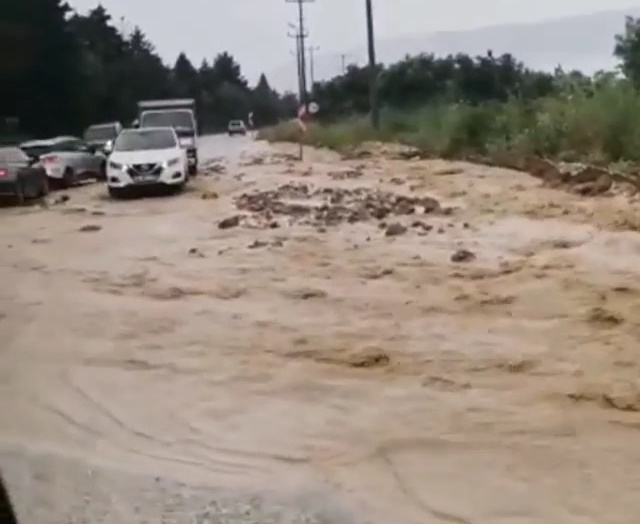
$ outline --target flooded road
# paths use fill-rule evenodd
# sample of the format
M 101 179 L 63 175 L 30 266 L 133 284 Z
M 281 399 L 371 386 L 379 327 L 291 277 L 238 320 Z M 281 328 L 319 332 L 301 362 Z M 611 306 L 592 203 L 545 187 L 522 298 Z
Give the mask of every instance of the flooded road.
M 626 197 L 584 198 L 540 186 L 540 181 L 512 171 L 439 161 L 400 161 L 378 158 L 344 161 L 329 152 L 309 151 L 304 165 L 287 156 L 296 148 L 270 146 L 243 138 L 209 137 L 203 145 L 206 171 L 183 196 L 114 202 L 100 184 L 68 190 L 69 201 L 42 207 L 0 210 L 0 298 L 0 465 L 24 522 L 238 522 L 565 524 L 636 524 L 640 483 L 640 357 L 640 234 L 623 226 L 636 218 L 640 205 Z

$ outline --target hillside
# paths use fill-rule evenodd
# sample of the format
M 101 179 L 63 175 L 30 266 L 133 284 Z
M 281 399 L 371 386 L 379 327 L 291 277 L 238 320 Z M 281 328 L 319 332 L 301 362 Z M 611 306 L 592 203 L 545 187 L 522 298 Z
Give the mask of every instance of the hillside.
M 385 63 L 397 61 L 407 54 L 417 54 L 423 52 L 432 52 L 439 55 L 462 52 L 473 55 L 482 54 L 490 48 L 496 54 L 509 52 L 533 68 L 551 70 L 560 64 L 566 69 L 578 69 L 588 73 L 616 66 L 612 54 L 614 38 L 623 28 L 626 15 L 640 17 L 640 6 L 628 9 L 602 12 L 587 15 L 567 17 L 533 23 L 492 26 L 464 31 L 445 31 L 423 35 L 411 35 L 378 42 L 378 59 Z M 341 62 L 338 52 L 318 56 L 315 61 L 316 79 L 328 78 L 340 73 Z M 272 71 L 269 76 L 275 87 L 291 89 L 295 84 L 295 73 L 293 64 L 286 64 Z M 363 47 L 346 51 L 352 62 L 365 63 L 367 50 Z

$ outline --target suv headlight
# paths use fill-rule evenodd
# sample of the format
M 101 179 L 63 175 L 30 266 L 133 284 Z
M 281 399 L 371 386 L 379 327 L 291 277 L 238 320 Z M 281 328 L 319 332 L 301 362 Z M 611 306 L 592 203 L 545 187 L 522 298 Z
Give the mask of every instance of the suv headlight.
M 116 170 L 120 170 L 124 171 L 126 168 L 127 167 L 123 164 L 118 163 L 113 161 L 109 161 L 108 166 L 111 169 Z
M 174 158 L 165 162 L 165 163 L 167 167 L 171 167 L 175 166 L 179 164 L 181 160 L 180 158 Z

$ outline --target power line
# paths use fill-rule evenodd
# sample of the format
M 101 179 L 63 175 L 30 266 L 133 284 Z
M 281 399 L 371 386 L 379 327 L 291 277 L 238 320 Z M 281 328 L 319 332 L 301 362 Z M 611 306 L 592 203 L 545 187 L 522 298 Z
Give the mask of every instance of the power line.
M 343 53 L 340 55 L 341 59 L 341 69 L 343 76 L 346 72 L 346 62 L 347 54 Z
M 304 34 L 300 32 L 298 28 L 295 24 L 289 23 L 289 26 L 295 30 L 293 34 L 289 32 L 288 35 L 291 38 L 295 38 L 296 42 L 296 48 L 295 52 L 296 62 L 296 67 L 298 82 L 298 95 L 301 102 L 303 98 L 304 87 L 303 82 L 304 75 L 303 74 L 302 63 L 301 42 L 302 40 L 301 35 Z
M 314 55 L 315 51 L 319 51 L 321 47 L 317 46 L 309 46 L 307 49 L 309 53 L 310 65 L 310 80 L 311 90 L 313 94 L 313 88 L 315 84 L 315 72 Z
M 378 76 L 375 49 L 373 13 L 372 0 L 366 0 L 367 33 L 368 39 L 369 70 L 370 82 L 370 99 L 371 121 L 372 125 L 375 129 L 379 128 L 380 118 L 378 102 L 377 85 Z
M 308 36 L 308 34 L 305 30 L 304 23 L 305 23 L 304 16 L 304 4 L 313 2 L 316 0 L 284 0 L 288 3 L 298 3 L 298 33 L 300 53 L 300 68 L 301 72 L 300 76 L 301 84 L 300 94 L 301 102 L 304 107 L 307 107 L 308 103 L 308 97 L 306 67 L 306 53 L 305 40 Z

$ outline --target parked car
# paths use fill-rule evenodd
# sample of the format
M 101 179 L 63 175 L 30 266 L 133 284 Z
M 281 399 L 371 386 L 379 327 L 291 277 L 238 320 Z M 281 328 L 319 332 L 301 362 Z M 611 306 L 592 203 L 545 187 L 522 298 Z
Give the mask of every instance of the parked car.
M 90 178 L 104 179 L 106 170 L 106 158 L 103 154 L 97 153 L 95 149 L 79 138 L 70 136 L 63 136 L 45 140 L 39 140 L 22 143 L 20 147 L 29 157 L 40 162 L 45 169 L 48 177 L 65 188 L 70 187 L 85 179 Z
M 234 134 L 246 135 L 247 131 L 245 124 L 243 120 L 233 120 L 228 123 L 228 135 L 231 136 L 236 135 Z
M 42 165 L 28 157 L 19 147 L 13 146 L 0 148 L 0 195 L 7 195 L 16 197 L 20 204 L 24 203 L 25 199 L 30 198 L 39 198 L 47 195 L 49 191 L 48 178 L 45 170 Z
M 115 198 L 126 196 L 132 189 L 151 186 L 172 188 L 179 191 L 183 189 L 189 178 L 189 166 L 187 150 L 181 146 L 178 136 L 172 127 L 145 127 L 136 129 L 126 129 L 122 131 L 114 143 L 112 152 L 109 158 L 107 166 L 107 184 L 110 195 Z
M 104 155 L 109 153 L 105 147 L 108 143 L 115 141 L 115 140 L 123 128 L 120 122 L 112 122 L 106 123 L 92 125 L 87 128 L 83 136 L 84 140 L 90 147 L 95 148 L 96 152 L 102 152 Z

